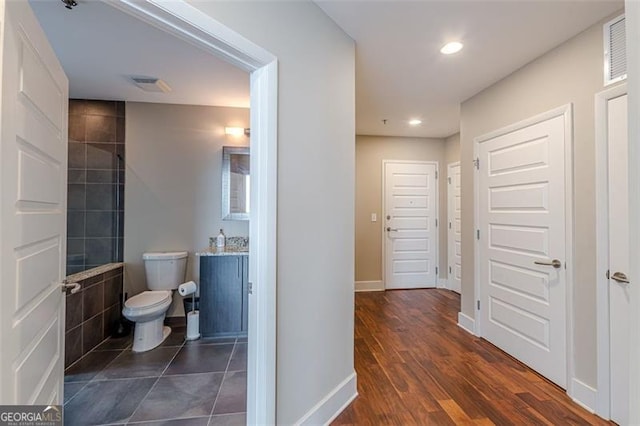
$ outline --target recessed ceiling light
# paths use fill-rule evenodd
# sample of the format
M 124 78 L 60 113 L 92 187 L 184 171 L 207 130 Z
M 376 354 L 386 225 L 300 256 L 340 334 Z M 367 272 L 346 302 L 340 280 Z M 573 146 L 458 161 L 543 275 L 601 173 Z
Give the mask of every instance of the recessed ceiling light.
M 457 41 L 453 41 L 446 44 L 441 48 L 440 52 L 447 55 L 452 54 L 459 52 L 463 47 L 463 44 Z
M 416 119 L 412 119 L 408 121 L 409 125 L 414 126 L 420 125 L 422 122 L 422 120 Z

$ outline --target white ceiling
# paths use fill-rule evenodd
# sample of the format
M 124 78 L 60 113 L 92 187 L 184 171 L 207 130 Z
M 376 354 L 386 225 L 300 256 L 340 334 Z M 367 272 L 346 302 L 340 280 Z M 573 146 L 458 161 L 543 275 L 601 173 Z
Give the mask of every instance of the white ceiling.
M 378 1 L 340 1 L 314 0 L 318 5 L 356 41 L 356 126 L 358 134 L 400 136 L 445 137 L 459 131 L 459 107 L 460 103 L 607 16 L 623 8 L 623 0 L 522 1 L 518 0 L 488 1 L 404 1 L 400 0 Z M 443 56 L 438 50 L 450 40 L 461 40 L 465 46 L 459 54 Z M 409 127 L 407 121 L 412 118 L 422 118 L 423 124 L 417 127 Z M 385 126 L 382 119 L 389 119 Z
M 388 1 L 316 0 L 317 4 L 356 41 L 356 129 L 358 134 L 435 137 L 449 136 L 459 130 L 459 107 L 460 103 L 603 18 L 623 7 L 623 0 L 543 0 Z M 80 5 L 70 11 L 58 0 L 29 0 L 56 52 L 70 80 L 70 97 L 203 105 L 249 107 L 249 79 L 247 73 L 187 43 L 139 21 L 101 1 L 79 0 Z M 129 81 L 131 75 L 161 78 L 173 88 L 168 94 L 144 92 Z M 450 57 L 438 52 L 444 42 L 459 39 L 465 44 L 463 51 Z M 412 118 L 422 118 L 423 125 L 411 128 L 406 121 Z
M 29 0 L 70 81 L 70 98 L 78 98 L 239 107 L 249 107 L 249 74 L 189 44 L 140 21 L 100 1 L 88 0 L 78 0 L 79 5 L 72 10 L 66 10 L 60 0 Z M 129 79 L 131 75 L 162 78 L 173 90 L 168 93 L 147 93 L 132 84 Z

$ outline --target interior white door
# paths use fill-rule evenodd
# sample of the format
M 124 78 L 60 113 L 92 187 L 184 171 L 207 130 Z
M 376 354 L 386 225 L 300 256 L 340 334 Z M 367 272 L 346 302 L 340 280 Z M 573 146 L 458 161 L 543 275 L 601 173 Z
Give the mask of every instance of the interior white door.
M 461 292 L 461 189 L 461 180 L 460 163 L 456 162 L 448 164 L 448 175 L 447 180 L 448 188 L 448 279 L 449 289 L 459 293 Z
M 479 240 L 479 269 L 481 330 L 483 337 L 562 387 L 566 387 L 566 294 L 565 243 L 565 142 L 565 116 L 561 115 L 526 126 L 479 143 L 478 198 Z
M 629 307 L 630 299 L 629 284 L 625 282 L 629 268 L 629 216 L 628 165 L 628 135 L 627 94 L 608 100 L 607 105 L 608 178 L 609 246 L 609 324 L 610 346 L 610 418 L 620 425 L 628 424 L 629 400 Z
M 385 288 L 390 289 L 435 287 L 437 282 L 437 186 L 436 181 L 437 165 L 433 163 L 405 162 L 384 162 L 385 248 Z
M 60 283 L 65 274 L 66 220 L 67 131 L 68 81 L 27 1 L 1 1 L 0 8 L 2 27 L 1 56 L 2 60 L 0 114 L 1 143 L 0 156 L 2 207 L 0 221 L 1 233 L 0 308 L 0 404 L 61 404 L 63 399 L 64 299 Z

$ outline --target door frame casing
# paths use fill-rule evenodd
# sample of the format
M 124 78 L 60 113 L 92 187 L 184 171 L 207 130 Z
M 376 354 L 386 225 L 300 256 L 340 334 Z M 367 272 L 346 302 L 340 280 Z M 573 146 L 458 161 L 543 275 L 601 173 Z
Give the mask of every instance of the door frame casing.
M 382 159 L 382 186 L 381 209 L 383 217 L 381 230 L 382 242 L 382 273 L 383 289 L 387 290 L 386 261 L 386 240 L 385 227 L 386 215 L 386 164 L 408 164 L 435 165 L 436 173 L 435 197 L 436 205 L 436 216 L 438 223 L 436 230 L 436 246 L 435 259 L 436 265 L 439 269 L 439 254 L 440 250 L 439 243 L 439 235 L 441 222 L 440 218 L 439 187 L 440 172 L 439 171 L 439 161 L 434 161 L 394 160 Z M 439 279 L 440 273 L 437 273 L 434 288 L 439 288 Z
M 623 83 L 595 94 L 595 116 L 596 180 L 595 193 L 596 199 L 596 280 L 597 362 L 597 383 L 595 413 L 606 419 L 610 419 L 610 347 L 609 312 L 609 283 L 606 277 L 609 261 L 609 238 L 608 185 L 609 181 L 608 164 L 608 101 L 627 94 L 627 84 Z
M 250 73 L 251 87 L 250 95 L 251 159 L 252 184 L 251 189 L 250 238 L 249 282 L 253 283 L 249 306 L 248 370 L 247 387 L 247 424 L 276 424 L 276 306 L 277 214 L 277 133 L 278 111 L 278 66 L 277 57 L 183 0 L 148 0 L 141 2 L 134 0 L 121 0 L 117 1 L 101 0 L 106 4 L 116 8 L 140 20 L 187 42 Z
M 566 303 L 565 307 L 566 325 L 566 354 L 567 394 L 573 397 L 574 389 L 575 364 L 574 360 L 573 291 L 573 282 L 575 271 L 574 260 L 574 212 L 573 161 L 573 105 L 570 103 L 474 138 L 474 159 L 479 158 L 480 144 L 495 138 L 560 116 L 564 117 L 565 159 L 565 253 L 566 277 Z M 480 311 L 477 307 L 477 302 L 483 300 L 483 294 L 480 278 L 480 241 L 473 234 L 474 242 L 474 308 L 475 334 L 483 338 L 483 326 Z M 480 229 L 480 197 L 479 170 L 474 167 L 474 234 Z
M 452 223 L 452 222 L 451 195 L 452 189 L 451 184 L 447 183 L 447 217 L 448 223 Z M 451 255 L 452 251 L 450 234 L 454 233 L 454 229 L 447 226 L 447 266 L 451 265 Z M 447 179 L 452 178 L 449 174 L 451 168 L 456 166 L 461 167 L 461 162 L 459 161 L 447 163 Z M 447 289 L 453 291 L 452 286 L 451 273 L 452 275 L 453 269 L 450 273 L 447 269 Z

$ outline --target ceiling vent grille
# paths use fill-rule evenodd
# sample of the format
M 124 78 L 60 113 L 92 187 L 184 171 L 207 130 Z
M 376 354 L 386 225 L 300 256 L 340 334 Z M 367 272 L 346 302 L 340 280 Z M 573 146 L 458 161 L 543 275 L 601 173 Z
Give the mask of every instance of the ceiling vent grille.
M 621 15 L 604 25 L 605 70 L 605 85 L 607 85 L 626 79 L 627 75 L 626 43 L 625 16 Z
M 143 90 L 149 92 L 159 92 L 166 93 L 171 91 L 171 87 L 167 83 L 162 80 L 158 78 L 150 77 L 145 77 L 131 76 L 131 80 L 132 80 L 134 84 Z

